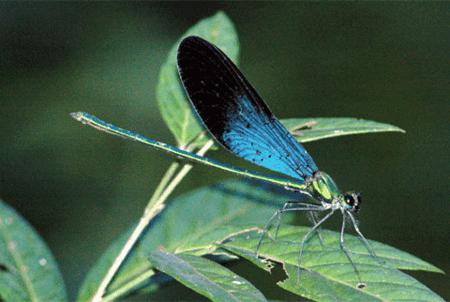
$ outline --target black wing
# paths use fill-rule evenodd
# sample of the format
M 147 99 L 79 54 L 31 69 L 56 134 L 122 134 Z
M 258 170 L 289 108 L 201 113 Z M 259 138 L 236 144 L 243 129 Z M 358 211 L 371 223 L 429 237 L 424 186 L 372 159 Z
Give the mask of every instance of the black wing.
M 184 39 L 179 46 L 177 59 L 180 77 L 191 102 L 203 123 L 213 136 L 227 149 L 236 155 L 253 163 L 298 179 L 303 180 L 318 170 L 316 165 L 311 157 L 303 147 L 274 116 L 255 90 L 228 57 L 220 49 L 201 38 L 192 36 Z

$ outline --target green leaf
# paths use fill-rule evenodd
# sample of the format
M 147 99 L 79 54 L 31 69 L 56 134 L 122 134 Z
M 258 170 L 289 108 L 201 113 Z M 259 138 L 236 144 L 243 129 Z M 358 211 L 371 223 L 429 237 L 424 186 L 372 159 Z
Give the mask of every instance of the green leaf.
M 276 240 L 268 237 L 264 240 L 259 252 L 260 256 L 268 259 L 273 262 L 282 263 L 288 275 L 288 279 L 278 284 L 283 288 L 294 293 L 316 301 L 395 301 L 399 300 L 410 301 L 444 301 L 425 286 L 413 278 L 398 270 L 419 270 L 435 272 L 443 272 L 434 266 L 412 255 L 381 243 L 370 241 L 371 244 L 377 255 L 377 259 L 373 258 L 358 238 L 351 235 L 345 235 L 345 243 L 367 287 L 361 290 L 356 287 L 358 280 L 353 268 L 340 248 L 339 241 L 339 233 L 322 229 L 323 247 L 317 236 L 312 237 L 305 246 L 304 254 L 299 264 L 298 259 L 301 241 L 310 228 L 283 225 Z M 245 257 L 255 253 L 260 234 L 254 231 L 229 238 L 223 247 L 236 254 Z M 300 264 L 301 270 L 299 275 L 298 270 Z
M 197 256 L 223 252 L 217 249 L 216 243 L 222 241 L 231 235 L 246 231 L 259 225 L 270 217 L 285 201 L 293 198 L 292 193 L 260 182 L 250 182 L 242 180 L 226 181 L 218 185 L 204 187 L 180 196 L 169 202 L 167 207 L 151 226 L 138 243 L 121 269 L 111 285 L 109 293 L 119 290 L 137 278 L 143 272 L 149 273 L 150 265 L 148 261 L 148 255 L 158 247 L 163 246 L 167 251 L 177 253 L 189 253 Z M 78 301 L 89 301 L 99 283 L 131 231 L 131 228 L 116 241 L 112 245 L 92 268 L 84 282 L 79 294 Z
M 315 301 L 359 301 L 376 302 L 399 301 L 418 301 L 431 302 L 435 301 L 444 302 L 444 300 L 418 281 L 398 270 L 383 268 L 364 266 L 361 269 L 365 276 L 371 279 L 369 286 L 362 290 L 348 284 L 349 280 L 345 276 L 353 272 L 341 272 L 334 274 L 336 279 L 332 280 L 328 277 L 306 270 L 302 270 L 299 281 L 297 281 L 297 266 L 286 265 L 285 270 L 289 277 L 284 281 L 277 284 L 284 289 Z M 330 271 L 334 268 L 329 267 Z
M 294 118 L 290 119 L 285 119 L 281 120 L 282 124 L 295 136 L 298 141 L 303 143 L 328 138 L 347 135 L 371 133 L 386 132 L 406 132 L 402 129 L 392 125 L 373 121 L 354 118 Z
M 237 33 L 231 20 L 222 12 L 218 12 L 214 16 L 204 19 L 189 29 L 182 37 L 172 48 L 166 61 L 162 66 L 159 77 L 159 82 L 157 86 L 157 98 L 161 114 L 166 123 L 176 139 L 178 146 L 183 146 L 189 143 L 204 130 L 194 114 L 180 82 L 177 70 L 176 61 L 176 54 L 178 46 L 182 39 L 187 36 L 194 35 L 199 36 L 209 41 L 218 47 L 223 51 L 235 62 L 237 62 L 239 51 L 239 45 Z M 208 139 L 207 135 L 203 135 L 203 137 L 195 140 L 194 146 L 202 146 Z
M 63 280 L 56 263 L 50 251 L 43 241 L 28 222 L 4 202 L 0 200 L 0 301 L 18 301 L 49 302 L 53 301 L 60 302 L 67 301 L 67 297 Z
M 217 263 L 201 257 L 191 255 L 179 254 L 177 255 L 158 250 L 150 253 L 150 261 L 157 269 L 169 275 L 188 287 L 213 301 L 225 302 L 234 301 L 247 301 L 251 302 L 258 301 L 267 301 L 260 291 L 253 286 L 253 285 L 243 278 Z

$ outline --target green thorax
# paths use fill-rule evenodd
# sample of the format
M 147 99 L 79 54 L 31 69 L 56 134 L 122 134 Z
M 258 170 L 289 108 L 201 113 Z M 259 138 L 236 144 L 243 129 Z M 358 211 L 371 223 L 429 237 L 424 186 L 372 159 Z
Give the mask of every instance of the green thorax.
M 312 179 L 310 184 L 308 188 L 313 196 L 319 199 L 322 199 L 326 201 L 330 201 L 341 195 L 341 193 L 338 188 L 336 184 L 331 177 L 327 174 L 323 172 L 316 172 Z

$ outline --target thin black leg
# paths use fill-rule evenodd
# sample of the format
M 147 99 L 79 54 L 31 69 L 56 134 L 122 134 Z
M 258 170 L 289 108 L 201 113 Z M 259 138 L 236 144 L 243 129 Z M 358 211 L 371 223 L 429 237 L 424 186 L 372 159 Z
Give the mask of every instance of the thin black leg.
M 349 261 L 352 266 L 355 273 L 357 275 L 358 281 L 357 287 L 359 288 L 363 288 L 366 286 L 364 282 L 362 282 L 361 277 L 359 271 L 353 261 L 349 250 L 346 248 L 344 240 L 345 229 L 346 221 L 346 212 L 343 212 L 343 216 L 341 229 L 340 238 L 340 246 Z
M 303 255 L 304 251 L 304 246 L 307 241 L 312 234 L 330 217 L 334 214 L 335 210 L 336 209 L 331 209 L 331 211 L 315 224 L 302 239 L 300 250 L 297 261 L 298 263 L 297 278 L 297 282 L 301 281 L 300 280 L 300 271 L 301 259 Z
M 277 210 L 271 217 L 268 221 L 262 232 L 257 245 L 256 252 L 256 257 L 260 256 L 259 255 L 259 250 L 261 246 L 263 240 L 265 236 L 268 232 L 272 225 L 273 220 L 276 219 L 278 220 L 276 232 L 276 237 L 278 234 L 279 227 L 281 220 L 281 216 L 284 212 L 295 211 L 323 211 L 324 209 L 323 207 L 315 205 L 299 202 L 293 201 L 289 201 L 284 204 L 282 208 Z M 289 208 L 289 206 L 292 206 L 295 205 L 298 207 Z
M 279 229 L 281 224 L 282 214 L 287 211 L 291 210 L 288 210 L 288 206 L 294 205 L 297 206 L 297 208 L 290 208 L 293 209 L 298 209 L 298 207 L 299 206 L 312 209 L 307 213 L 312 213 L 312 212 L 323 208 L 323 207 L 307 203 L 302 202 L 290 201 L 291 202 L 286 202 L 283 206 L 281 210 L 276 218 L 277 219 L 276 224 L 276 228 L 274 238 L 276 240 L 278 236 Z
M 348 213 L 349 216 L 352 222 L 352 224 L 354 228 L 360 239 L 363 243 L 371 256 L 375 258 L 379 263 L 384 264 L 385 262 L 378 257 L 369 242 L 365 237 L 360 230 L 354 217 L 351 213 Z
M 313 223 L 313 225 L 316 225 L 318 221 L 318 217 L 317 212 L 313 212 L 311 211 L 307 213 L 310 219 Z M 321 234 L 321 228 L 318 228 L 317 231 L 318 238 L 322 248 L 324 247 L 324 241 Z

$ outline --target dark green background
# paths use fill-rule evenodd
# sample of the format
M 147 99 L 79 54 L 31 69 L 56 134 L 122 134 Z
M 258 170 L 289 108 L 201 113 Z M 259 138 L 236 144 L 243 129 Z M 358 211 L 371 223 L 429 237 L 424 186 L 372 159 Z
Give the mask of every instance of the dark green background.
M 448 272 L 450 268 L 449 255 L 449 95 L 450 6 L 448 2 L 420 3 L 174 3 L 0 3 L 0 93 L 1 107 L 0 196 L 25 216 L 45 239 L 58 260 L 72 298 L 85 274 L 110 242 L 139 217 L 151 193 L 171 159 L 164 154 L 82 127 L 68 116 L 69 112 L 83 110 L 165 142 L 174 142 L 159 114 L 155 99 L 155 90 L 159 69 L 170 47 L 189 26 L 221 9 L 235 22 L 241 41 L 241 65 L 244 72 L 279 117 L 351 116 L 391 123 L 407 130 L 406 134 L 392 133 L 339 138 L 306 144 L 321 169 L 331 174 L 343 189 L 357 189 L 364 193 L 364 203 L 360 215 L 361 227 L 368 238 L 384 242 L 423 258 Z M 175 195 L 230 176 L 224 173 L 198 167 L 176 191 Z M 445 298 L 450 298 L 449 280 L 446 276 L 428 273 L 413 273 L 422 281 Z M 171 297 L 199 298 L 180 286 L 169 286 Z M 221 150 L 209 155 L 238 165 L 244 164 Z M 272 287 L 266 290 L 267 282 L 257 281 L 269 298 L 280 294 Z M 246 266 L 244 274 L 251 279 L 263 275 Z

